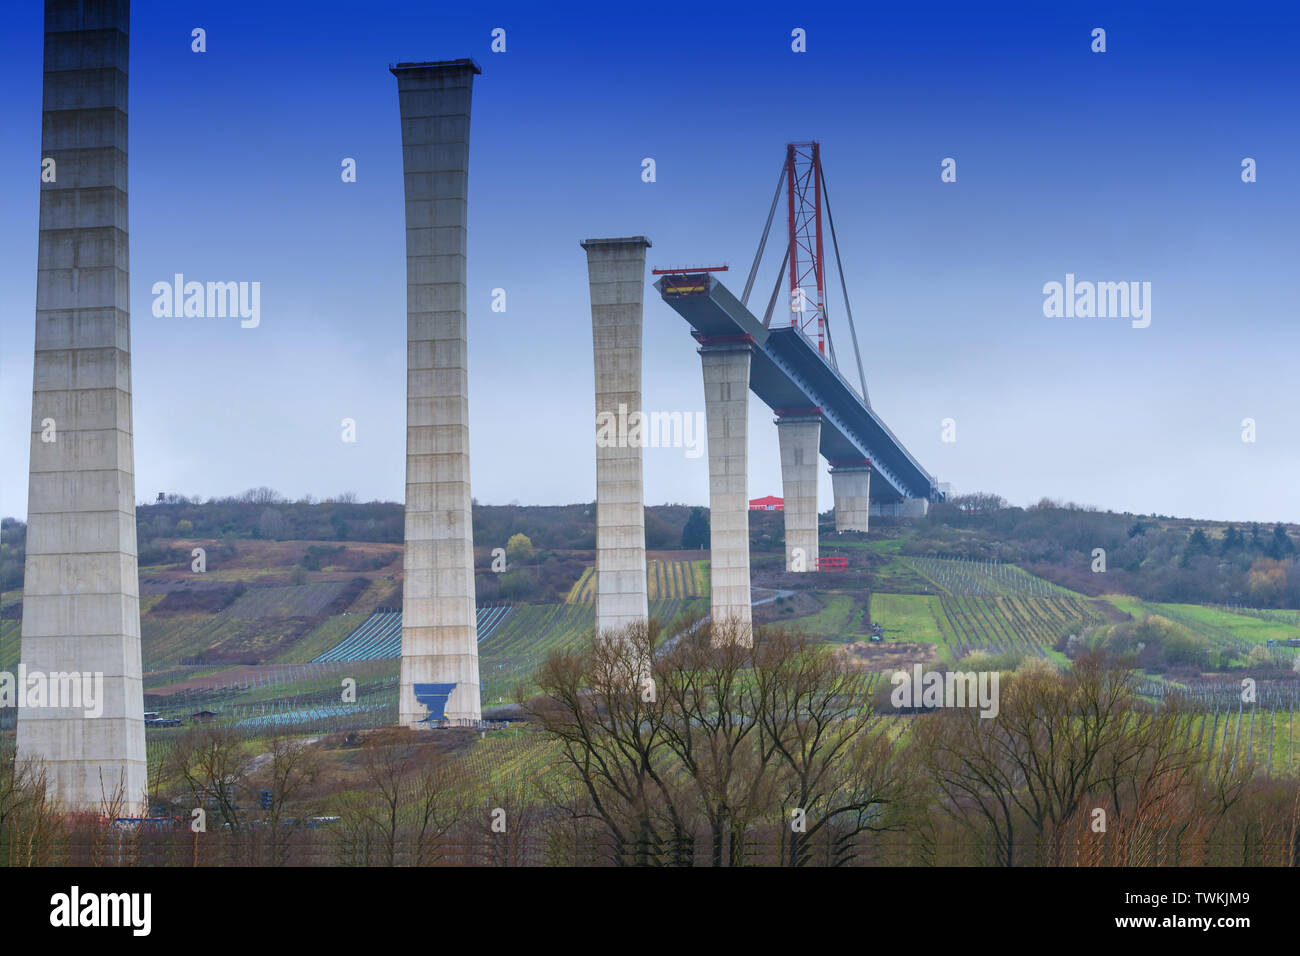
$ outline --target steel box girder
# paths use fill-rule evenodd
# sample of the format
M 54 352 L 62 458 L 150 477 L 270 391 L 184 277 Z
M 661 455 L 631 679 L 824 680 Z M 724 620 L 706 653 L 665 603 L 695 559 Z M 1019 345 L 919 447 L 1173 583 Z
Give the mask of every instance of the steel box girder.
M 795 327 L 767 329 L 712 274 L 664 275 L 655 285 L 662 298 L 690 324 L 697 338 L 729 340 L 747 336 L 754 342 L 750 379 L 751 390 L 772 410 L 819 407 L 824 415 L 819 451 L 829 461 L 870 458 L 873 471 L 884 481 L 872 481 L 871 499 L 887 501 L 901 498 L 938 498 L 935 480 L 915 460 L 872 409 L 866 406 L 844 379 L 818 354 L 814 345 Z

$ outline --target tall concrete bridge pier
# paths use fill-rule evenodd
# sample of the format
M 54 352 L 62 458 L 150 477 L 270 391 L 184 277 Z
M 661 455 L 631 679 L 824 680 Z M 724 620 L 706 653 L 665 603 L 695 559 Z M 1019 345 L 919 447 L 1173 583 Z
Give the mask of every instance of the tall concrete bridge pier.
M 28 524 L 20 657 L 29 674 L 77 673 L 93 687 L 102 680 L 99 701 L 60 699 L 52 706 L 20 707 L 16 718 L 19 761 L 45 773 L 53 797 L 67 809 L 139 815 L 148 805 L 142 692 L 131 398 L 127 176 L 127 143 L 129 3 L 125 0 L 46 0 L 41 156 L 49 177 L 41 182 Z
M 833 462 L 830 470 L 834 502 L 835 528 L 837 532 L 846 531 L 867 532 L 869 521 L 871 465 L 868 458 L 859 461 Z
M 592 321 L 595 380 L 597 512 L 595 625 L 598 635 L 648 620 L 647 573 L 644 526 L 643 453 L 640 441 L 629 441 L 631 415 L 642 417 L 642 330 L 645 258 L 650 242 L 641 237 L 588 239 L 580 243 L 587 253 Z
M 739 629 L 738 640 L 752 643 L 747 470 L 747 430 L 752 344 L 746 336 L 723 338 L 700 338 L 699 353 L 702 361 L 709 469 L 711 622 Z
M 789 572 L 808 572 L 817 570 L 819 550 L 817 494 L 818 483 L 819 446 L 822 417 L 818 409 L 779 412 L 776 420 L 783 486 L 786 557 L 785 569 Z
M 481 715 L 477 643 L 469 455 L 466 297 L 468 150 L 473 76 L 481 72 L 474 60 L 399 63 L 390 68 L 398 83 L 405 191 L 408 350 L 405 527 L 402 650 L 399 689 L 399 722 L 405 727 L 477 723 Z

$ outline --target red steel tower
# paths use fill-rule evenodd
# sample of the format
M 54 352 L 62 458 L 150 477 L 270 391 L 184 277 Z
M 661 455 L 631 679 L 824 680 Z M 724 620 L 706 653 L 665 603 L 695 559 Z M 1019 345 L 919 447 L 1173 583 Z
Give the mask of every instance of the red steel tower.
M 822 176 L 819 143 L 788 143 L 785 170 L 789 240 L 789 280 L 791 323 L 816 342 L 819 352 L 825 355 L 825 294 L 822 234 Z

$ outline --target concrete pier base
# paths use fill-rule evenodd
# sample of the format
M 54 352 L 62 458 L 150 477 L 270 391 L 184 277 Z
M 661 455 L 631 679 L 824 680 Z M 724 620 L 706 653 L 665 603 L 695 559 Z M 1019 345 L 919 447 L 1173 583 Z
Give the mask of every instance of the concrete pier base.
M 908 498 L 891 501 L 872 500 L 868 511 L 872 516 L 896 518 L 920 518 L 928 515 L 929 501 L 923 498 Z
M 405 188 L 408 358 L 405 528 L 402 651 L 399 687 L 399 722 L 408 727 L 435 727 L 440 707 L 442 718 L 455 726 L 478 723 L 481 713 L 475 606 L 468 422 L 466 273 L 468 150 L 472 84 L 480 69 L 471 59 L 428 63 L 401 63 L 391 69 L 398 81 Z M 440 698 L 427 692 L 431 685 L 455 687 Z M 417 685 L 426 690 L 424 703 L 416 699 Z
M 752 346 L 745 342 L 710 343 L 705 339 L 700 350 L 704 382 L 710 485 L 711 573 L 711 619 L 723 635 L 729 628 L 737 629 L 733 639 L 752 645 L 747 474 L 747 437 L 749 378 Z
M 900 515 L 904 517 L 909 517 L 916 518 L 925 517 L 928 513 L 929 501 L 924 498 L 908 498 L 903 501 L 900 506 Z
M 869 498 L 871 469 L 868 464 L 852 466 L 833 466 L 831 471 L 834 506 L 835 527 L 837 532 L 846 531 L 868 532 L 869 522 Z
M 28 676 L 78 672 L 99 694 L 96 702 L 79 693 L 35 707 L 20 707 L 17 716 L 17 754 L 22 765 L 45 776 L 50 797 L 66 810 L 139 816 L 148 806 L 141 664 L 131 398 L 127 176 L 127 98 L 129 3 L 124 0 L 47 0 L 45 11 L 45 46 L 41 157 L 54 160 L 54 181 L 41 183 L 28 523 L 20 658 Z
M 590 239 L 580 243 L 587 253 L 593 337 L 595 380 L 597 538 L 595 616 L 597 633 L 617 631 L 648 619 L 647 573 L 644 526 L 643 451 L 639 441 L 628 441 L 630 428 L 642 412 L 642 326 L 645 258 L 650 242 L 643 237 Z
M 781 416 L 777 420 L 784 502 L 786 571 L 799 573 L 815 571 L 819 550 L 817 497 L 819 449 L 821 417 L 816 415 Z

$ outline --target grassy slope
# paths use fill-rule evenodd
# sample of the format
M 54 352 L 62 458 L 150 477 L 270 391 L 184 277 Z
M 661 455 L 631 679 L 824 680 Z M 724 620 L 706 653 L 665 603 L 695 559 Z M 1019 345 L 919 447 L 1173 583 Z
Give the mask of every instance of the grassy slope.
M 1201 605 L 1183 604 L 1156 604 L 1155 607 L 1173 611 L 1201 623 L 1230 630 L 1234 635 L 1254 643 L 1264 644 L 1269 638 L 1281 640 L 1300 637 L 1300 628 L 1280 622 L 1236 614 Z
M 895 629 L 900 633 L 886 633 L 889 640 L 917 641 L 939 645 L 942 654 L 944 647 L 943 637 L 935 620 L 935 604 L 938 599 L 930 595 L 908 594 L 874 593 L 871 598 L 871 616 L 873 623 L 879 624 L 891 632 Z
M 1104 600 L 1139 619 L 1147 614 L 1163 616 L 1179 627 L 1205 637 L 1214 645 L 1248 644 L 1263 645 L 1270 639 L 1282 640 L 1300 637 L 1300 628 L 1288 624 L 1220 610 L 1212 607 L 1193 604 L 1150 602 L 1126 595 L 1106 595 Z M 1292 653 L 1282 647 L 1278 652 L 1284 654 Z
M 338 644 L 360 626 L 368 618 L 367 614 L 343 614 L 329 617 L 273 659 L 273 663 L 306 663 Z
M 855 626 L 855 612 L 854 601 L 851 595 L 829 592 L 825 592 L 820 595 L 826 605 L 819 611 L 810 615 L 793 619 L 793 624 L 808 635 L 836 641 L 857 639 L 861 636 Z
M 13 672 L 18 664 L 20 654 L 21 636 L 21 620 L 16 619 L 0 619 L 0 670 Z

